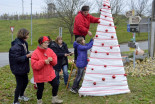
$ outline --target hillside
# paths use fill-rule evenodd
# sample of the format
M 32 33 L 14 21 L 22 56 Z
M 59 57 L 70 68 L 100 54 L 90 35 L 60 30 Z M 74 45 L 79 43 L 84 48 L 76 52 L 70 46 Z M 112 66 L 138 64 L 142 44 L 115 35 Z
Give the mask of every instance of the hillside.
M 31 40 L 29 37 L 28 41 L 29 45 L 29 50 L 33 50 L 37 47 L 38 43 L 37 42 L 39 37 L 42 36 L 50 36 L 54 41 L 57 35 L 58 37 L 59 32 L 59 28 L 61 25 L 61 24 L 57 18 L 52 18 L 50 19 L 37 19 L 33 20 L 33 33 L 32 37 L 33 41 L 33 45 L 31 47 Z M 13 35 L 14 39 L 15 39 L 17 33 L 20 28 L 25 28 L 29 30 L 31 32 L 31 21 L 29 20 L 0 20 L 0 52 L 8 52 L 9 48 L 10 48 L 12 39 L 11 36 L 10 26 L 14 26 L 15 27 Z M 120 19 L 120 23 L 121 24 L 117 25 L 117 34 L 119 43 L 122 43 L 130 41 L 132 37 L 132 33 L 128 33 L 127 30 L 127 24 L 125 19 Z M 70 35 L 67 29 L 63 27 L 63 40 L 67 43 L 69 48 L 71 48 L 73 47 L 71 43 L 70 42 Z M 142 33 L 139 37 L 137 34 L 136 40 L 147 40 L 148 36 L 147 37 L 147 33 Z M 91 24 L 90 30 L 95 36 L 97 25 L 97 24 Z M 90 39 L 90 38 L 88 35 L 86 38 L 87 43 Z M 31 33 L 29 34 L 31 38 Z

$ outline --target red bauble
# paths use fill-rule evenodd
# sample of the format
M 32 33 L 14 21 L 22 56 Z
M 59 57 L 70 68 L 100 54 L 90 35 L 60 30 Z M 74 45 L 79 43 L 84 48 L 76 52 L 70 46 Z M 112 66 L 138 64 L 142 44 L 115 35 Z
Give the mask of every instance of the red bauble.
M 106 29 L 105 32 L 108 32 L 108 29 Z
M 127 76 L 127 74 L 124 74 L 124 76 Z
M 111 22 L 109 25 L 110 26 L 112 26 Z
M 106 15 L 105 18 L 107 17 Z
M 102 9 L 99 10 L 102 11 Z
M 87 59 L 88 62 L 91 60 Z
M 105 81 L 105 78 L 102 78 L 102 81 Z
M 94 68 L 91 68 L 91 70 L 94 70 Z
M 104 8 L 106 5 L 107 4 L 103 4 Z
M 109 5 L 108 8 L 111 8 Z
M 104 46 L 104 43 L 102 43 L 102 46 Z
M 94 52 L 97 53 L 97 51 Z
M 107 67 L 107 65 L 104 65 L 104 67 Z
M 118 45 L 119 47 L 121 46 L 119 45 Z
M 114 75 L 111 77 L 114 79 L 117 77 Z
M 116 29 L 117 29 L 116 25 L 115 28 Z
M 109 53 L 105 53 L 108 55 L 109 55 Z
M 111 49 L 114 47 L 110 46 L 110 50 Z
M 98 35 L 95 36 L 98 37 Z
M 115 36 L 111 36 L 112 40 L 114 37 Z
M 96 82 L 93 82 L 94 85 L 96 85 Z

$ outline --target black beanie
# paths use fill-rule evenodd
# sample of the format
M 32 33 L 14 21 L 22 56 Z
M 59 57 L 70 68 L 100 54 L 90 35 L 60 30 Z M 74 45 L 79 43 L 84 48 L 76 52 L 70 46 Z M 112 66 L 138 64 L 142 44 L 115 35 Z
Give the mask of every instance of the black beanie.
M 81 11 L 89 11 L 89 6 L 83 6 L 81 9 Z

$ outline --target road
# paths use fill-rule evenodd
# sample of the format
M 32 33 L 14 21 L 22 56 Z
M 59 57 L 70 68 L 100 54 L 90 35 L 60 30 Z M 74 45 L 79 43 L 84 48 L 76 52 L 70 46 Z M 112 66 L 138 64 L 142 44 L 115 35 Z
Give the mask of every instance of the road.
M 0 67 L 2 67 L 9 64 L 8 53 L 8 52 L 4 53 L 0 53 Z
M 8 53 L 9 52 L 4 52 L 6 53 L 0 53 L 0 67 L 2 67 L 9 64 Z M 147 50 L 148 48 L 148 42 L 146 41 L 141 41 L 143 42 L 138 42 L 140 48 L 144 50 Z M 120 44 L 120 48 L 121 52 L 124 52 L 129 51 L 129 48 L 127 43 L 123 43 L 125 44 Z M 72 48 L 68 49 L 72 52 L 75 50 Z

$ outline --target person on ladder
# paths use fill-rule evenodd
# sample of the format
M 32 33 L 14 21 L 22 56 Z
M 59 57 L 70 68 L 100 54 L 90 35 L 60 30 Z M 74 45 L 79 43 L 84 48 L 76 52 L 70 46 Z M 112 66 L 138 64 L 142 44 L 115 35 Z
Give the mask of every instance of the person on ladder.
M 79 88 L 79 84 L 81 80 L 81 79 L 83 76 L 84 70 L 88 63 L 87 60 L 87 50 L 88 50 L 92 47 L 93 43 L 93 40 L 95 39 L 91 39 L 89 43 L 85 44 L 85 41 L 83 37 L 78 37 L 76 41 L 75 41 L 73 45 L 76 49 L 77 48 L 78 55 L 77 58 L 76 66 L 78 67 L 78 71 L 72 87 L 70 90 L 71 92 L 76 93 L 77 93 Z

